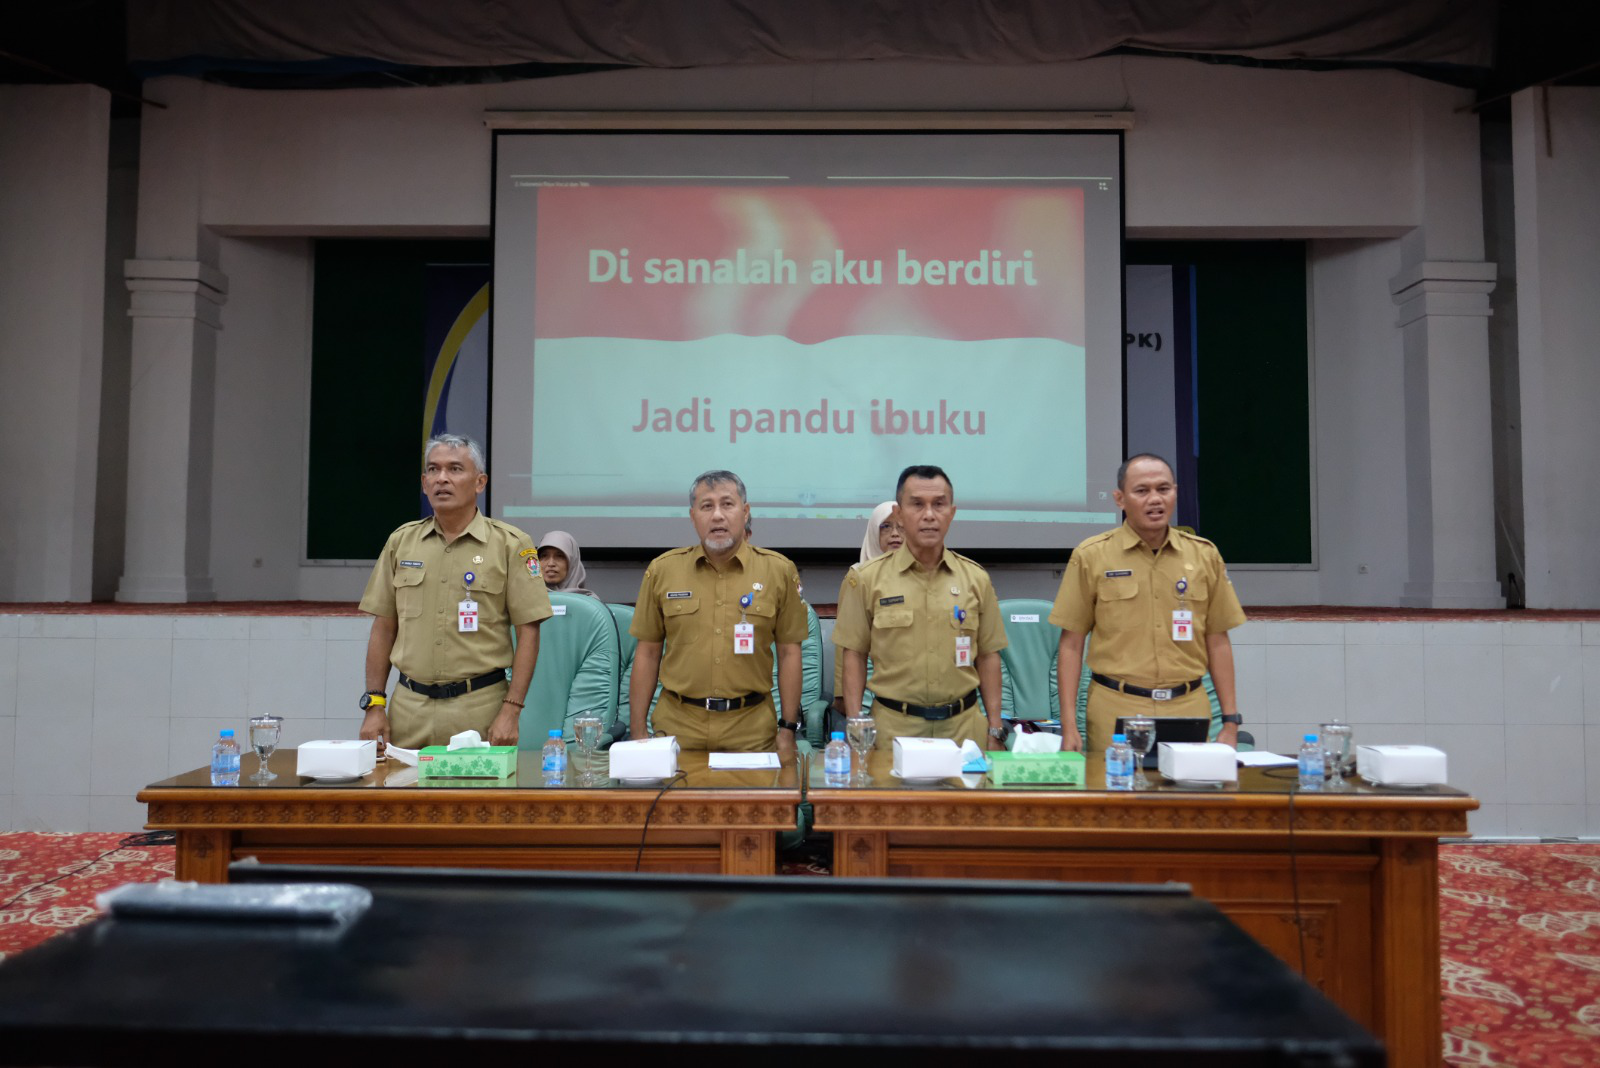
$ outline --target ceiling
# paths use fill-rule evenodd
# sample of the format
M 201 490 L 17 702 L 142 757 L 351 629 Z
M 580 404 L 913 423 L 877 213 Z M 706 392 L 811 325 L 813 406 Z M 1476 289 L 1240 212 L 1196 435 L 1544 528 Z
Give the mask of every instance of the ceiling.
M 0 83 L 29 84 L 92 83 L 115 92 L 115 115 L 137 115 L 140 79 L 130 70 L 126 40 L 129 0 L 51 0 L 47 3 L 16 2 L 0 5 Z M 1504 0 L 1499 5 L 1492 69 L 1415 70 L 1428 77 L 1473 86 L 1482 105 L 1498 110 L 1511 92 L 1534 84 L 1600 85 L 1600 48 L 1582 16 L 1588 6 L 1568 0 Z M 595 64 L 522 64 L 479 68 L 413 68 L 402 71 L 261 71 L 214 69 L 203 73 L 207 79 L 262 88 L 336 88 L 381 85 L 440 84 L 552 76 L 607 68 Z M 1211 54 L 1209 61 L 1291 66 Z

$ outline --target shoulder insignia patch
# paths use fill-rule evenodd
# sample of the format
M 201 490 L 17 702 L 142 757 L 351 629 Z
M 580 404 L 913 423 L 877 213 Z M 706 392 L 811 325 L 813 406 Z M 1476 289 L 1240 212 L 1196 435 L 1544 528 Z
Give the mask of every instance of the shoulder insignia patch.
M 536 556 L 530 556 L 526 558 L 527 571 L 531 577 L 540 577 L 541 575 L 538 561 Z
M 519 553 L 519 557 L 534 557 L 538 555 L 539 550 L 535 548 L 521 550 Z

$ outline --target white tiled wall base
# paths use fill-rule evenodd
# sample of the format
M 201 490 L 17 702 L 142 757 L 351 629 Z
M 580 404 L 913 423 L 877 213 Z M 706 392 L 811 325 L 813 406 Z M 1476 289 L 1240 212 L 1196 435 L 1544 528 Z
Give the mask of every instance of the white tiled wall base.
M 113 616 L 85 615 L 0 615 L 0 826 L 20 830 L 137 830 L 144 817 L 132 796 L 143 784 L 203 765 L 219 728 L 243 730 L 248 716 L 265 712 L 286 716 L 284 744 L 354 733 L 368 625 L 366 617 Z M 1483 807 L 1470 818 L 1475 835 L 1600 837 L 1600 622 L 1392 622 L 1266 621 L 1248 623 L 1233 633 L 1241 708 L 1260 745 L 1288 753 L 1321 720 L 1340 713 L 1354 724 L 1357 741 L 1432 743 L 1449 753 L 1452 784 L 1475 794 Z

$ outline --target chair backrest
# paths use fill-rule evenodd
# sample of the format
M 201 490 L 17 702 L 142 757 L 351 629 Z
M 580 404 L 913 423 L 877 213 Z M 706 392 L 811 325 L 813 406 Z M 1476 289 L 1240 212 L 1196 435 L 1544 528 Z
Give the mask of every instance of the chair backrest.
M 1002 686 L 1002 713 L 1008 718 L 1019 720 L 1059 720 L 1059 689 L 1057 675 L 1057 657 L 1062 630 L 1048 621 L 1053 602 L 1039 599 L 1007 599 L 998 603 L 1008 642 L 1007 648 L 1001 650 Z
M 806 737 L 819 749 L 823 730 L 822 715 L 810 715 L 810 710 L 823 702 L 824 656 L 821 621 L 810 604 L 805 602 L 808 624 L 808 635 L 801 643 L 802 673 L 800 697 L 801 712 L 807 717 Z M 780 708 L 781 700 L 778 684 L 778 668 L 775 643 L 773 649 L 774 660 L 771 699 L 775 713 Z
M 542 746 L 550 729 L 561 729 L 568 740 L 572 737 L 571 720 L 582 711 L 599 715 L 607 732 L 617 717 L 621 653 L 617 624 L 607 606 L 591 596 L 552 591 L 549 597 L 556 614 L 541 625 L 538 658 L 524 709 L 519 720 L 519 747 L 536 749 Z

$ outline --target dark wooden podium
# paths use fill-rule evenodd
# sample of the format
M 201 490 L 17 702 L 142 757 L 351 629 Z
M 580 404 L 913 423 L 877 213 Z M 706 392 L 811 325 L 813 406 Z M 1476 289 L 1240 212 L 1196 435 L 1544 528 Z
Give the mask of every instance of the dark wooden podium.
M 352 881 L 373 890 L 373 908 L 344 930 L 234 921 L 103 919 L 0 965 L 0 1064 L 393 1063 L 439 1057 L 477 1061 L 556 1051 L 614 1065 L 622 1057 L 692 1056 L 698 1065 L 820 1063 L 836 1051 L 883 1055 L 979 1056 L 984 1064 L 1021 1062 L 1158 1066 L 1376 1066 L 1386 1063 L 1379 1043 L 1218 911 L 1183 888 L 921 880 L 814 880 L 235 865 L 234 882 Z

